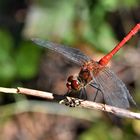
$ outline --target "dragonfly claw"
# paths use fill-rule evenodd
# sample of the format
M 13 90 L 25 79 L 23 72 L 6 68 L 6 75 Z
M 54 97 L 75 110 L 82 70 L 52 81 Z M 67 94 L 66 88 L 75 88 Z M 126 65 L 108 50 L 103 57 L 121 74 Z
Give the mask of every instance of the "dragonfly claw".
M 60 101 L 59 103 L 61 104 L 65 104 L 66 106 L 73 107 L 79 106 L 81 103 L 79 99 L 77 99 L 70 97 L 66 97 L 66 98 Z

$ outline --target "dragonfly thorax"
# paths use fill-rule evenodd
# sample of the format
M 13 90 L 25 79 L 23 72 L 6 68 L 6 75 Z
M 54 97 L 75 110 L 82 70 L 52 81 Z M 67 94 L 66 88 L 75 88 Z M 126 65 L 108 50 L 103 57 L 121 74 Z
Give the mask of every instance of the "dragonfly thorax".
M 81 68 L 81 70 L 79 74 L 79 78 L 80 80 L 84 85 L 84 86 L 88 84 L 93 78 L 90 70 L 83 68 Z

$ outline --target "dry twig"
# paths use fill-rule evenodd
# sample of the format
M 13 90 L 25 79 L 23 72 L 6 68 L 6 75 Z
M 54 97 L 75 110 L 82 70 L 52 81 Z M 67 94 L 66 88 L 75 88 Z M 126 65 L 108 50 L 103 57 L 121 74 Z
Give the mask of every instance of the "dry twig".
M 134 119 L 139 119 L 140 121 L 140 113 L 131 112 L 131 111 L 115 107 L 99 103 L 89 101 L 85 101 L 80 99 L 77 100 L 80 102 L 79 107 L 86 108 L 94 109 L 103 111 L 111 113 L 121 117 L 131 118 Z M 58 95 L 47 92 L 36 90 L 32 90 L 32 89 L 17 87 L 19 88 L 6 88 L 0 87 L 0 92 L 7 93 L 22 94 L 26 95 L 30 95 L 43 98 L 49 100 L 57 101 L 58 102 L 62 101 L 65 102 L 65 97 L 62 95 Z M 67 97 L 67 99 L 69 99 L 72 97 Z M 76 100 L 75 98 L 72 99 Z

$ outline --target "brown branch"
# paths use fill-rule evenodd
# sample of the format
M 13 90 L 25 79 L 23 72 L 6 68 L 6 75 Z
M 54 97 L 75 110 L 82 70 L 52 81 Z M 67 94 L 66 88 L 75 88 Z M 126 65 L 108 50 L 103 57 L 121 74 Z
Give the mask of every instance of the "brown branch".
M 14 88 L 8 88 L 0 87 L 0 92 L 7 93 L 19 94 L 30 95 L 34 96 L 39 97 L 50 100 L 55 100 L 59 102 L 60 101 L 65 98 L 63 97 L 65 96 L 53 94 L 49 92 L 47 92 L 36 90 L 25 88 L 20 87 Z
M 79 99 L 78 100 L 80 102 L 79 107 L 86 108 L 94 109 L 103 111 L 111 113 L 121 117 L 125 117 L 129 118 L 138 119 L 140 120 L 140 113 L 131 112 L 131 111 L 115 107 L 99 103 L 88 101 L 86 101 Z M 47 92 L 36 90 L 32 90 L 32 89 L 17 87 L 19 88 L 6 88 L 0 87 L 0 92 L 7 93 L 19 94 L 30 95 L 43 98 L 49 100 L 53 100 L 58 102 L 62 101 L 62 103 L 65 103 L 65 97 L 62 95 L 58 95 Z M 67 99 L 71 99 L 72 98 L 71 97 L 67 97 Z M 72 99 L 77 100 L 77 99 L 73 98 Z

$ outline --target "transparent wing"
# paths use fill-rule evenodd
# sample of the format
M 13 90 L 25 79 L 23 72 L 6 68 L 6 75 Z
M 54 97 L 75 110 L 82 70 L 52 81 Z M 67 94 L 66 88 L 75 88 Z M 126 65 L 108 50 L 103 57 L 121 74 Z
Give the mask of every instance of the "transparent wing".
M 62 45 L 47 41 L 36 38 L 32 39 L 33 42 L 38 45 L 42 47 L 44 47 L 59 53 L 64 56 L 71 60 L 72 61 L 79 65 L 83 65 L 84 62 L 87 62 L 91 60 L 91 59 L 80 51 L 80 50 L 73 48 Z
M 95 78 L 96 82 L 99 84 L 100 88 L 102 91 L 104 95 L 104 100 L 106 104 L 114 106 L 121 108 L 129 108 L 130 105 L 129 102 L 133 103 L 135 106 L 136 104 L 126 87 L 124 83 L 117 77 L 115 73 L 108 68 L 107 67 L 101 71 L 100 72 Z

